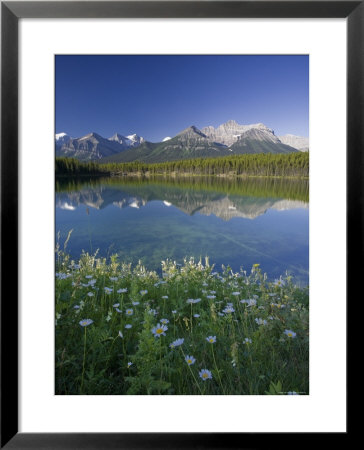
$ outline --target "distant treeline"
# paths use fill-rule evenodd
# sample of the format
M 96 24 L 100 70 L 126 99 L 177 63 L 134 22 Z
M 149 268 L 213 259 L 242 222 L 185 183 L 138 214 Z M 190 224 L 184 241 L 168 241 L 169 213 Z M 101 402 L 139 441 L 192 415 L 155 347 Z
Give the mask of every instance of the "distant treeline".
M 73 158 L 60 157 L 55 159 L 55 171 L 56 175 L 60 176 L 64 175 L 71 176 L 84 176 L 82 175 L 104 176 L 109 175 L 108 170 L 104 167 L 94 162 L 81 162 L 77 159 Z
M 214 158 L 204 158 L 148 164 L 137 161 L 125 163 L 87 163 L 82 163 L 76 160 L 62 158 L 56 159 L 56 174 L 106 174 L 120 175 L 127 174 L 148 174 L 152 175 L 173 173 L 199 175 L 221 175 L 250 176 L 309 177 L 309 156 L 308 152 L 299 152 L 301 153 L 281 154 L 248 154 Z

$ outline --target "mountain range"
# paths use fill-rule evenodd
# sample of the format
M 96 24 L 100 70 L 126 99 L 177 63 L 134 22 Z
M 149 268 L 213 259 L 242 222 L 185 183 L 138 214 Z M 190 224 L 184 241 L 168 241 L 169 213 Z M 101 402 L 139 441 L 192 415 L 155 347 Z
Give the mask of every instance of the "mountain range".
M 308 150 L 308 138 L 291 135 L 277 137 L 273 130 L 261 123 L 246 125 L 240 125 L 233 119 L 215 128 L 210 125 L 200 130 L 195 126 L 191 126 L 183 130 L 174 137 L 166 137 L 160 142 L 154 144 L 135 134 L 126 136 L 116 133 L 111 138 L 105 138 L 94 132 L 79 138 L 73 138 L 65 133 L 58 133 L 55 137 L 55 144 L 56 156 L 73 157 L 83 161 L 116 162 L 125 162 L 138 161 L 151 163 L 194 158 L 203 158 L 252 153 L 289 153 Z
M 282 198 L 264 197 L 254 197 L 205 191 L 188 190 L 178 187 L 164 187 L 162 196 L 158 186 L 154 186 L 150 185 L 125 186 L 121 188 L 103 187 L 99 186 L 95 188 L 86 187 L 78 191 L 66 192 L 59 192 L 56 196 L 56 206 L 61 209 L 74 210 L 82 204 L 88 207 L 98 209 L 104 209 L 112 205 L 121 208 L 140 208 L 153 201 L 162 201 L 167 207 L 174 206 L 184 213 L 192 216 L 197 213 L 207 216 L 213 215 L 225 221 L 237 218 L 254 219 L 263 214 L 269 209 L 274 209 L 279 211 L 298 208 L 308 208 L 307 202 Z

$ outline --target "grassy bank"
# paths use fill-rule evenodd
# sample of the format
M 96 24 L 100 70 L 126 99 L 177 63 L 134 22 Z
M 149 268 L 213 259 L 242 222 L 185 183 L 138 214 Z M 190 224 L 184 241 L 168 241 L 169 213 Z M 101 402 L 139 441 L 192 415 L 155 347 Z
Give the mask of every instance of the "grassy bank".
M 182 267 L 170 261 L 162 262 L 163 278 L 139 265 L 120 264 L 115 257 L 107 264 L 105 259 L 83 254 L 77 264 L 58 248 L 56 258 L 56 394 L 238 394 L 267 394 L 308 393 L 308 289 L 301 289 L 293 285 L 289 276 L 269 283 L 256 264 L 249 273 L 234 273 L 228 268 L 218 274 L 210 264 L 186 260 Z

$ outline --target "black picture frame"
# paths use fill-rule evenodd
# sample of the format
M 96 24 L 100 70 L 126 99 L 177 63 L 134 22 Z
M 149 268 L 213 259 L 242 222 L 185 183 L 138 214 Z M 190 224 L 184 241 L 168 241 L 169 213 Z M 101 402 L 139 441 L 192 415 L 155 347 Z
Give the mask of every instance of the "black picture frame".
M 299 438 L 296 433 L 108 433 L 18 433 L 18 325 L 14 323 L 14 318 L 18 317 L 17 288 L 19 280 L 17 271 L 18 261 L 18 49 L 18 20 L 24 18 L 238 18 L 347 18 L 347 181 L 347 300 L 353 296 L 357 280 L 361 279 L 363 263 L 357 261 L 356 254 L 362 255 L 363 245 L 363 198 L 364 98 L 364 1 L 238 1 L 144 1 L 42 2 L 1 2 L 1 205 L 1 413 L 1 448 L 20 449 L 50 448 L 55 449 L 93 449 L 186 448 L 272 448 L 273 438 L 278 439 L 281 447 L 292 443 L 306 444 L 313 435 L 304 432 Z M 327 434 L 317 432 L 314 437 L 317 444 L 323 439 L 327 445 Z M 348 439 L 348 427 L 346 433 L 338 433 L 334 440 Z

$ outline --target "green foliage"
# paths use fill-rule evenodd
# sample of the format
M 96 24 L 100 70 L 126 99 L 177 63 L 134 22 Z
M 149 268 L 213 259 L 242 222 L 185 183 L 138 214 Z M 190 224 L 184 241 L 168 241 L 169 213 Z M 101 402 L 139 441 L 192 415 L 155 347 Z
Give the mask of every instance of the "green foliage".
M 66 176 L 97 175 L 108 175 L 108 171 L 100 167 L 97 163 L 93 162 L 81 162 L 74 158 L 60 157 L 55 158 L 55 172 L 57 176 L 68 175 Z
M 62 158 L 56 158 L 56 175 L 60 175 L 69 174 L 73 175 L 82 174 L 99 175 L 103 173 L 116 175 L 137 174 L 148 174 L 152 175 L 161 174 L 221 175 L 228 176 L 291 177 L 309 177 L 309 156 L 308 152 L 295 152 L 297 153 L 279 154 L 262 153 L 254 154 L 246 154 L 212 158 L 205 158 L 178 160 L 169 162 L 147 163 L 136 161 L 124 163 L 104 163 L 101 159 L 99 164 L 95 163 L 82 163 L 74 159 Z
M 271 283 L 261 271 L 257 263 L 249 273 L 242 271 L 235 273 L 227 266 L 219 273 L 206 261 L 185 260 L 182 266 L 168 260 L 162 262 L 162 277 L 140 265 L 134 267 L 119 261 L 113 256 L 108 264 L 104 258 L 83 253 L 77 262 L 70 259 L 63 245 L 58 244 L 56 251 L 56 393 L 105 395 L 116 394 L 179 394 L 183 395 L 256 394 L 280 395 L 292 391 L 308 394 L 308 289 L 295 286 L 289 276 Z M 151 330 L 162 322 L 166 318 L 166 335 L 155 336 Z M 202 380 L 199 374 L 202 369 L 208 369 L 212 374 L 212 379 Z M 85 328 L 78 323 L 84 319 L 92 319 L 92 323 Z M 193 356 L 196 362 L 189 366 L 185 360 L 186 355 Z M 183 344 L 175 347 L 169 346 L 177 339 L 183 339 Z M 284 330 L 292 330 L 296 335 L 290 339 Z M 207 336 L 216 336 L 216 343 L 207 342 Z M 234 311 L 228 313 L 225 308 L 230 305 Z M 129 309 L 133 310 L 131 315 L 126 314 Z

